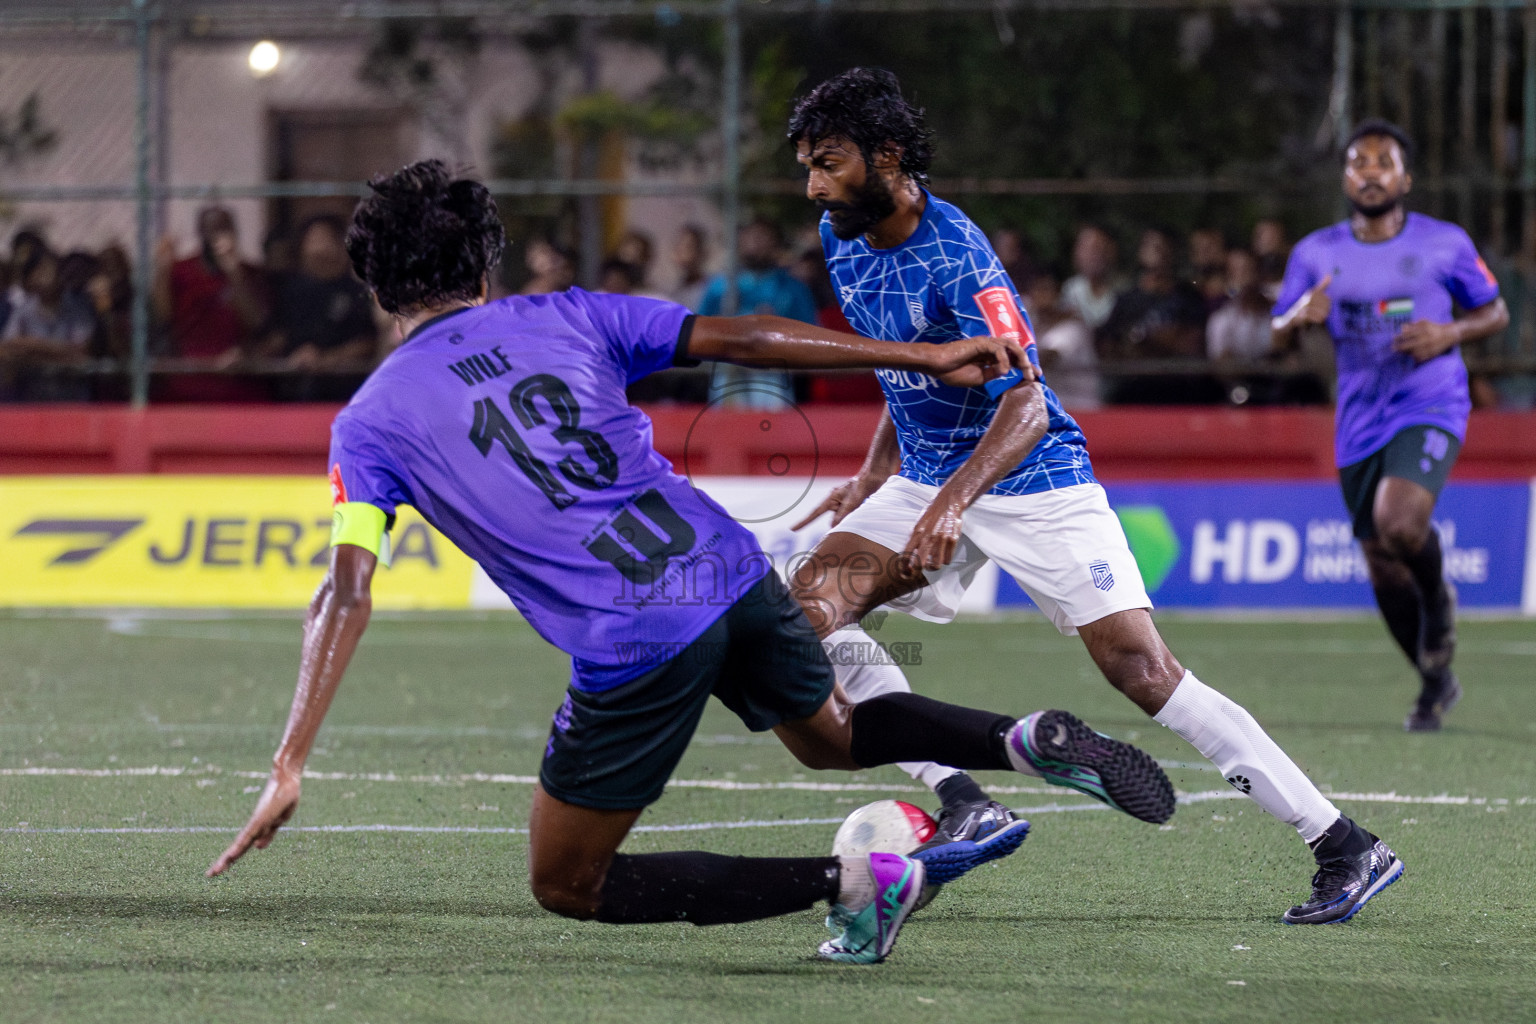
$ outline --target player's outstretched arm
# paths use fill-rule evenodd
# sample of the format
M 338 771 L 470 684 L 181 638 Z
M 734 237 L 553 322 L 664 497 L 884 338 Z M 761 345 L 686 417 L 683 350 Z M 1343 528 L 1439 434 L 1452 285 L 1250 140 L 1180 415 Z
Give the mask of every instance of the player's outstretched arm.
M 912 566 L 936 570 L 951 561 L 960 536 L 964 511 L 1018 465 L 1043 437 L 1048 427 L 1049 415 L 1040 385 L 1028 379 L 1003 394 L 992 422 L 967 461 L 948 479 L 915 525 L 903 554 Z
M 1509 314 L 1505 300 L 1501 297 L 1469 311 L 1447 324 L 1423 320 L 1412 321 L 1404 326 L 1393 343 L 1394 350 L 1410 355 L 1420 363 L 1436 357 L 1458 345 L 1480 340 L 1504 330 L 1509 325 Z
M 298 682 L 285 733 L 274 759 L 272 773 L 245 828 L 205 873 L 211 877 L 222 873 L 252 847 L 264 850 L 297 808 L 304 764 L 345 670 L 368 623 L 371 610 L 371 581 L 378 558 L 363 547 L 343 543 L 332 547 L 330 571 L 311 601 L 306 622 Z
M 835 527 L 891 476 L 899 471 L 901 464 L 899 444 L 888 406 L 882 406 L 881 417 L 867 452 L 865 461 L 856 475 L 833 489 L 813 511 L 791 527 L 792 531 L 799 531 L 828 511 L 832 514 L 831 526 Z
M 1325 324 L 1331 311 L 1331 297 L 1327 294 L 1333 276 L 1328 273 L 1315 285 L 1302 294 L 1283 315 L 1272 318 L 1271 327 L 1278 343 L 1287 342 L 1291 334 L 1304 326 Z
M 879 341 L 825 329 L 798 321 L 774 316 L 758 315 L 735 317 L 697 317 L 687 347 L 690 358 L 780 369 L 844 369 L 885 368 L 915 371 L 949 378 L 970 368 L 978 369 L 973 383 L 978 385 L 1017 368 L 1032 376 L 1033 371 L 1022 348 L 1012 340 L 986 337 L 960 339 L 942 344 Z

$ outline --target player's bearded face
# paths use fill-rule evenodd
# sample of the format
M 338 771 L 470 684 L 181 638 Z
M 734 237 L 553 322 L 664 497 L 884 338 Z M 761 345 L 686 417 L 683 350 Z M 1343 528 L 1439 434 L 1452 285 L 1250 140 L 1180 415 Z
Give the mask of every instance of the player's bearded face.
M 826 199 L 816 200 L 817 207 L 828 214 L 833 233 L 839 239 L 848 240 L 858 237 L 895 212 L 896 206 L 892 192 L 880 175 L 866 165 L 864 182 L 852 191 L 851 197 L 845 201 Z
M 1368 218 L 1382 217 L 1400 205 L 1408 191 L 1411 180 L 1406 170 L 1404 157 L 1397 142 L 1382 137 L 1368 136 L 1357 141 L 1348 151 L 1344 179 L 1345 193 L 1355 211 Z
M 1350 197 L 1351 204 L 1356 211 L 1368 218 L 1378 218 L 1388 213 L 1401 204 L 1402 194 L 1390 194 L 1379 189 L 1371 189 L 1364 194 Z

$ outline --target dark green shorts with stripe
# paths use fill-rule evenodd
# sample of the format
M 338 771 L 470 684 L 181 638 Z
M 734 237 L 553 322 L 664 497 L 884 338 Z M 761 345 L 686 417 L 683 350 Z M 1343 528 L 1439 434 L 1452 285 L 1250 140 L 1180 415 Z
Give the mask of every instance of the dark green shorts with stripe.
M 1458 456 L 1461 444 L 1456 437 L 1440 427 L 1420 425 L 1406 428 L 1395 434 L 1388 443 L 1364 459 L 1338 469 L 1344 499 L 1352 520 L 1354 537 L 1362 540 L 1375 538 L 1376 532 L 1373 515 L 1375 497 L 1380 481 L 1385 477 L 1396 477 L 1419 484 L 1438 497 Z
M 563 802 L 600 809 L 639 809 L 658 799 L 689 742 L 711 695 L 717 697 L 754 732 L 767 730 L 786 720 L 808 717 L 820 709 L 832 692 L 836 675 L 808 619 L 779 576 L 772 571 L 722 614 L 704 633 L 669 660 L 637 678 L 601 693 L 585 693 L 570 687 L 556 715 L 539 776 L 544 790 Z

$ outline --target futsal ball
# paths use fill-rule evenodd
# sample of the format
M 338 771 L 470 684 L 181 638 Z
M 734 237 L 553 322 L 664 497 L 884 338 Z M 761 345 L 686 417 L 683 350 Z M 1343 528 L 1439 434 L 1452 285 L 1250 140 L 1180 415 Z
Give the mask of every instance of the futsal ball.
M 937 834 L 937 825 L 933 818 L 920 808 L 902 801 L 882 800 L 862 806 L 851 813 L 838 829 L 833 844 L 833 856 L 863 856 L 875 851 L 908 855 Z M 940 885 L 925 885 L 914 911 L 927 905 L 939 891 Z
M 834 856 L 860 856 L 875 852 L 882 852 L 908 855 L 937 832 L 935 820 L 919 807 L 898 800 L 881 800 L 855 809 L 840 826 L 835 836 L 832 851 Z

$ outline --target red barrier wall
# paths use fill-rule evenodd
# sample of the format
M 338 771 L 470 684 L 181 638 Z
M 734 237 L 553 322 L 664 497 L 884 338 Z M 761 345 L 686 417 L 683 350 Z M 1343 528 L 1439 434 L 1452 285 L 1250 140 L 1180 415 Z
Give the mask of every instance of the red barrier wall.
M 134 473 L 323 473 L 334 406 L 166 406 L 138 412 L 119 406 L 76 405 L 0 407 L 0 474 Z M 1318 409 L 1119 409 L 1079 414 L 1098 475 L 1107 480 L 1214 478 L 1332 479 L 1332 412 Z M 650 408 L 658 449 L 690 475 L 846 476 L 857 470 L 880 411 L 878 406 L 813 406 L 773 415 L 670 406 Z M 1536 413 L 1478 413 L 1473 416 L 1467 444 L 1453 475 L 1462 479 L 1536 478 Z

